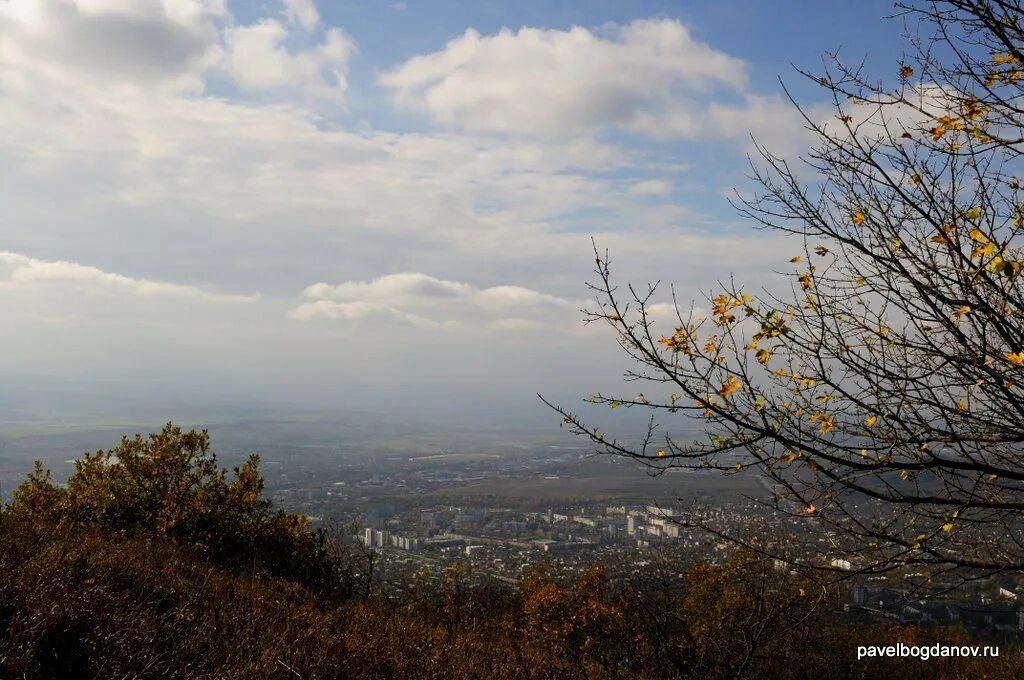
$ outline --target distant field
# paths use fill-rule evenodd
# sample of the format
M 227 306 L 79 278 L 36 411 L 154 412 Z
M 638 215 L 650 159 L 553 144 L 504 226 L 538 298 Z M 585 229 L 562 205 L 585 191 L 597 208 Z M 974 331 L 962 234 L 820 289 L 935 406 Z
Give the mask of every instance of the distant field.
M 476 453 L 441 453 L 410 457 L 409 461 L 424 462 L 434 461 L 447 463 L 458 462 L 474 462 L 500 459 L 503 457 L 498 454 Z
M 614 474 L 602 473 L 591 476 L 551 479 L 544 477 L 491 479 L 472 484 L 450 487 L 436 491 L 433 495 L 441 497 L 475 498 L 490 497 L 516 499 L 536 499 L 553 500 L 578 497 L 584 497 L 594 500 L 615 500 L 643 502 L 658 499 L 683 499 L 740 497 L 746 495 L 760 496 L 765 490 L 753 475 L 735 475 L 725 476 L 719 473 L 674 472 L 652 477 L 638 470 Z

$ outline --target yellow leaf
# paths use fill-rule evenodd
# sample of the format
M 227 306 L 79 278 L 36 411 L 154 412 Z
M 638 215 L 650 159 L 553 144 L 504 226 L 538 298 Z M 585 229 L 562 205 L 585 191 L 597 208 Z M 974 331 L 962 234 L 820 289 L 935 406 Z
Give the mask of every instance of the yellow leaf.
M 952 315 L 955 319 L 959 319 L 963 317 L 971 312 L 971 306 L 965 305 L 959 308 L 952 313 Z
M 942 530 L 947 533 L 951 532 L 954 526 L 952 522 L 948 522 L 950 523 L 947 523 L 942 526 Z
M 760 349 L 755 355 L 758 362 L 763 365 L 767 364 L 771 356 L 771 352 L 764 349 Z
M 657 454 L 660 457 L 664 457 L 667 455 L 665 451 L 663 450 L 659 450 L 658 449 Z
M 874 427 L 877 422 L 877 416 L 873 415 L 872 415 L 868 417 L 867 417 L 865 421 L 866 425 L 869 427 Z
M 722 386 L 717 392 L 719 396 L 726 397 L 730 395 L 741 387 L 741 383 L 733 376 L 729 376 Z
M 836 423 L 835 418 L 827 414 L 819 413 L 811 416 L 810 421 L 818 423 L 818 429 L 820 434 L 827 434 L 835 428 Z
M 972 258 L 989 256 L 995 252 L 995 246 L 992 242 L 977 245 L 972 251 L 971 256 Z
M 790 259 L 790 263 L 795 263 L 793 264 L 799 263 L 803 260 L 801 256 L 796 256 Z
M 865 216 L 862 212 L 858 211 L 852 215 L 852 221 L 855 226 L 860 227 L 865 220 Z
M 907 470 L 903 470 L 900 474 L 900 478 L 905 481 L 909 479 L 910 475 L 908 471 Z
M 1005 355 L 1005 358 L 1011 363 L 1015 365 L 1024 365 L 1024 352 L 1010 352 Z

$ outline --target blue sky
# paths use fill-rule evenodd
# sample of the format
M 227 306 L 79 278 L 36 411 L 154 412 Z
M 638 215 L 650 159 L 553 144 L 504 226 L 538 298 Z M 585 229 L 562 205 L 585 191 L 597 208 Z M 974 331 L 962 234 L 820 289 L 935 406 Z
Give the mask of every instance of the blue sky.
M 385 409 L 403 394 L 427 394 L 453 408 L 535 409 L 534 393 L 582 394 L 615 383 L 623 365 L 610 336 L 579 324 L 591 262 L 590 238 L 610 249 L 624 280 L 673 282 L 682 298 L 697 297 L 735 270 L 752 288 L 771 285 L 794 245 L 738 219 L 725 200 L 733 189 L 745 190 L 750 134 L 787 157 L 806 151 L 808 139 L 781 95 L 780 74 L 815 118 L 833 115 L 790 65 L 816 68 L 824 51 L 837 48 L 884 78 L 894 77 L 901 54 L 901 27 L 887 2 L 314 2 L 310 0 L 0 0 L 0 286 L 0 311 L 10 332 L 0 335 L 0 374 L 36 375 L 81 386 L 101 379 L 130 395 L 155 391 Z

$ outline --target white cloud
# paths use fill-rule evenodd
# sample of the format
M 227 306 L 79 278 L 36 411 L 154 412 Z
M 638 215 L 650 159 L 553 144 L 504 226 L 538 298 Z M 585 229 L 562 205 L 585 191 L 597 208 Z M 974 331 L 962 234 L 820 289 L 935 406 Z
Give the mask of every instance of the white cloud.
M 420 297 L 461 297 L 473 292 L 473 288 L 467 284 L 439 279 L 422 273 L 408 272 L 388 275 L 369 281 L 350 281 L 335 285 L 324 283 L 313 284 L 302 291 L 305 297 L 333 299 L 367 299 L 390 300 L 398 298 L 405 299 Z
M 324 283 L 313 284 L 303 291 L 303 296 L 317 301 L 301 304 L 290 312 L 291 318 L 306 321 L 317 319 L 352 321 L 369 318 L 407 321 L 419 324 L 427 323 L 456 325 L 463 323 L 479 325 L 482 315 L 488 317 L 492 327 L 539 327 L 549 323 L 565 324 L 568 312 L 578 310 L 580 303 L 517 285 L 478 287 L 466 283 L 446 280 L 420 273 L 408 272 L 383 276 L 369 281 L 350 281 L 335 285 Z M 522 317 L 523 313 L 534 313 L 534 319 Z
M 687 26 L 674 19 L 647 19 L 593 30 L 577 26 L 567 30 L 528 28 L 482 35 L 471 28 L 438 51 L 409 59 L 381 77 L 380 82 L 391 89 L 398 106 L 428 115 L 435 123 L 460 129 L 552 138 L 580 137 L 618 128 L 657 139 L 726 141 L 749 147 L 751 134 L 775 153 L 789 156 L 805 149 L 808 138 L 801 119 L 788 101 L 778 95 L 762 95 L 751 90 L 745 62 L 695 39 Z
M 312 0 L 281 0 L 281 18 L 265 17 L 250 24 L 236 24 L 225 0 L 6 0 L 0 3 L 0 58 L 7 82 L 40 88 L 40 77 L 72 91 L 99 84 L 116 89 L 105 94 L 120 96 L 132 88 L 150 95 L 164 91 L 202 92 L 211 75 L 222 74 L 232 78 L 243 92 L 264 91 L 286 92 L 341 102 L 347 86 L 348 63 L 356 48 L 354 41 L 336 26 L 317 32 L 321 20 Z
M 635 182 L 629 186 L 630 193 L 641 195 L 652 195 L 652 196 L 669 194 L 672 190 L 672 184 L 666 180 L 660 179 L 651 179 Z
M 437 122 L 469 129 L 537 135 L 574 135 L 609 126 L 629 127 L 642 115 L 655 115 L 672 106 L 676 98 L 705 95 L 717 87 L 735 88 L 746 84 L 746 68 L 739 60 L 694 39 L 688 28 L 676 20 L 638 20 L 626 25 L 597 32 L 577 26 L 565 31 L 524 27 L 515 32 L 506 29 L 486 37 L 471 29 L 436 53 L 414 57 L 381 77 L 381 82 L 392 89 L 399 105 L 426 112 Z
M 264 19 L 258 23 L 230 28 L 225 33 L 226 50 L 225 68 L 238 85 L 245 90 L 291 90 L 340 101 L 347 87 L 348 62 L 355 49 L 354 42 L 338 28 L 327 29 L 321 43 L 305 50 L 290 50 L 286 44 L 291 34 L 289 27 L 275 19 Z
M 151 86 L 170 83 L 195 82 L 196 73 L 204 68 L 216 52 L 218 40 L 217 23 L 226 13 L 220 0 L 9 0 L 0 3 L 0 59 L 8 78 L 16 78 L 24 66 L 68 81 L 77 78 L 89 78 L 93 84 L 145 84 Z
M 349 302 L 337 302 L 326 300 L 319 300 L 314 302 L 301 304 L 288 313 L 291 318 L 302 321 L 307 321 L 318 319 L 338 320 L 352 322 L 369 320 L 418 324 L 428 324 L 427 320 L 415 315 L 406 313 L 394 307 L 378 303 L 361 301 Z
M 106 289 L 141 296 L 181 296 L 219 302 L 251 302 L 259 299 L 259 295 L 237 295 L 212 292 L 198 287 L 131 277 L 104 271 L 98 268 L 69 261 L 46 261 L 7 251 L 0 251 L 0 286 L 10 287 L 15 286 L 22 287 L 36 285 L 59 284 L 74 290 Z
M 288 22 L 294 24 L 301 26 L 304 30 L 311 30 L 320 24 L 320 16 L 313 0 L 283 0 L 284 9 L 283 12 Z

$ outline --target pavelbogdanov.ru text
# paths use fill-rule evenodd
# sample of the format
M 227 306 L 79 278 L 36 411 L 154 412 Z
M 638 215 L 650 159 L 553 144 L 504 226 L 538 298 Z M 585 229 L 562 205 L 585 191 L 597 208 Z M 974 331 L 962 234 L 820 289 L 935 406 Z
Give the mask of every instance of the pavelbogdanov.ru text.
M 869 645 L 857 647 L 857 659 L 880 657 L 910 657 L 925 660 L 933 658 L 961 657 L 965 658 L 976 657 L 999 657 L 999 646 L 944 645 L 940 644 L 926 645 L 908 645 L 904 643 L 899 643 L 894 645 Z

